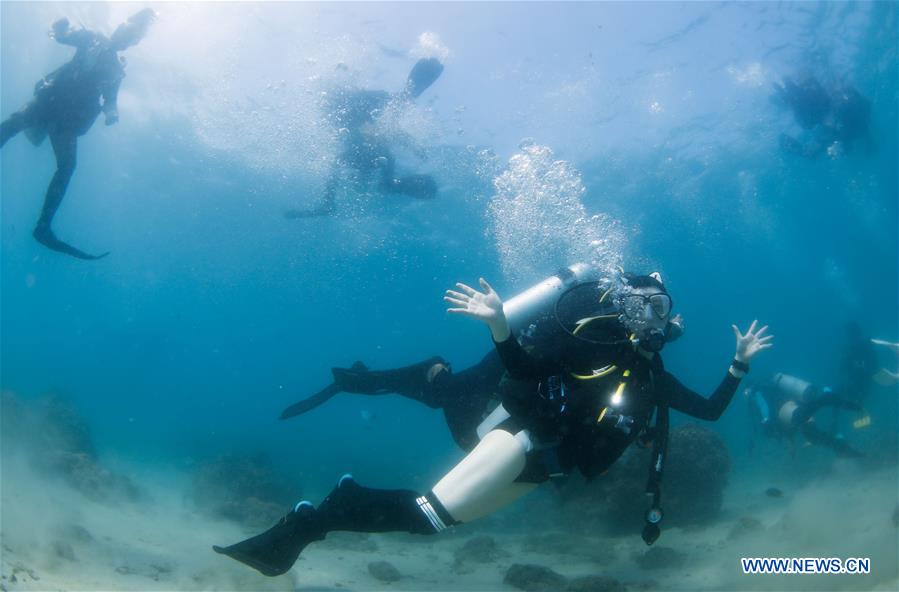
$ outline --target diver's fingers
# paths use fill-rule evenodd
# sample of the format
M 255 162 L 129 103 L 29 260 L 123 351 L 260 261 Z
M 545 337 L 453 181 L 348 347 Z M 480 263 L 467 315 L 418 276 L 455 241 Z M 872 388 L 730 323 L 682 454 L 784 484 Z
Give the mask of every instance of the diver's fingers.
M 754 320 L 753 321 L 747 332 L 747 335 L 753 333 L 758 322 L 757 320 L 758 319 Z
M 764 337 L 757 340 L 760 343 L 765 343 L 769 341 L 775 337 L 773 335 L 769 335 L 769 336 Z
M 732 328 L 737 339 L 739 340 L 743 337 L 740 332 L 737 326 L 732 324 Z
M 461 307 L 467 310 L 468 306 L 468 302 L 454 298 L 448 297 L 444 297 L 444 301 L 453 305 Z
M 446 312 L 453 314 L 465 314 L 469 313 L 468 309 L 466 308 L 449 308 Z
M 766 325 L 764 326 L 755 333 L 756 337 L 761 337 L 762 335 L 769 327 L 770 326 Z
M 481 284 L 482 289 L 484 289 L 486 293 L 495 293 L 495 292 L 488 282 L 487 282 L 483 277 L 479 279 L 480 286 Z
M 469 296 L 472 297 L 477 293 L 477 291 L 463 283 L 456 283 L 456 287 Z
M 772 343 L 768 343 L 764 344 L 761 344 L 758 346 L 758 350 L 761 350 L 773 347 L 774 344 Z
M 446 290 L 445 297 L 450 297 L 465 301 L 471 300 L 469 299 L 471 298 L 458 292 L 450 290 Z

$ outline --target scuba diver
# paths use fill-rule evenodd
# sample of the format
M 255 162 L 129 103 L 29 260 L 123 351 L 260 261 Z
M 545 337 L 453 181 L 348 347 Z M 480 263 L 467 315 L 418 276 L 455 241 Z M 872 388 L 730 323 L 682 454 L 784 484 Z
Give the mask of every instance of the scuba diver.
M 502 508 L 552 478 L 579 470 L 589 479 L 607 470 L 634 441 L 652 442 L 653 452 L 647 489 L 653 503 L 646 514 L 642 537 L 650 545 L 661 533 L 660 481 L 667 454 L 668 414 L 670 407 L 701 419 L 716 420 L 724 412 L 755 355 L 774 344 L 755 320 L 744 335 L 733 325 L 737 351 L 722 381 L 709 400 L 685 387 L 664 369 L 660 356 L 673 303 L 658 274 L 646 276 L 623 274 L 611 281 L 570 282 L 570 277 L 560 277 L 564 292 L 554 294 L 552 312 L 543 316 L 557 345 L 536 358 L 522 347 L 499 295 L 482 278 L 480 291 L 460 283 L 444 296 L 450 311 L 485 322 L 508 375 L 501 385 L 502 401 L 476 429 L 481 441 L 425 495 L 411 490 L 386 490 L 364 487 L 346 474 L 318 507 L 302 500 L 272 528 L 263 533 L 227 547 L 213 546 L 215 551 L 247 564 L 267 576 L 281 575 L 290 569 L 306 546 L 333 531 L 378 532 L 403 531 L 418 534 L 434 534 L 456 524 L 468 522 Z
M 863 411 L 862 405 L 857 401 L 841 397 L 828 387 L 820 388 L 794 376 L 778 373 L 770 381 L 748 386 L 744 391 L 754 435 L 759 427 L 767 437 L 780 439 L 786 438 L 792 443 L 795 435 L 799 432 L 808 444 L 829 447 L 842 457 L 862 457 L 861 453 L 848 444 L 843 436 L 826 432 L 816 426 L 814 416 L 820 409 L 827 407 L 851 410 L 857 412 Z M 865 415 L 854 421 L 854 427 L 859 428 L 867 426 L 871 419 Z
M 323 198 L 320 204 L 314 208 L 305 210 L 289 210 L 283 215 L 290 219 L 328 216 L 336 213 L 336 194 L 340 178 L 340 168 L 355 169 L 367 182 L 373 175 L 377 178 L 379 192 L 390 195 L 404 195 L 412 198 L 426 200 L 436 196 L 437 188 L 435 181 L 430 175 L 418 174 L 397 177 L 395 173 L 396 161 L 385 138 L 376 130 L 377 118 L 388 106 L 410 102 L 417 98 L 439 78 L 444 68 L 437 58 L 425 58 L 418 61 L 410 72 L 404 89 L 398 93 L 368 90 L 338 90 L 328 102 L 328 118 L 342 138 L 342 151 L 327 181 Z
M 451 364 L 442 356 L 433 356 L 409 366 L 384 370 L 372 370 L 359 360 L 349 368 L 331 367 L 334 381 L 319 392 L 287 407 L 280 415 L 280 419 L 285 420 L 307 413 L 341 392 L 366 395 L 384 395 L 394 393 L 442 411 L 450 433 L 457 445 L 466 452 L 471 451 L 479 440 L 477 428 L 502 400 L 501 386 L 506 370 L 497 351 L 493 348 L 476 364 L 457 373 L 453 371 Z M 554 320 L 527 317 L 548 293 L 561 289 L 564 285 L 562 277 L 582 279 L 589 271 L 585 265 L 577 264 L 565 269 L 529 290 L 510 299 L 503 304 L 508 319 L 526 318 L 527 323 L 521 323 L 518 339 L 528 351 L 535 352 L 551 347 L 551 339 L 546 338 L 551 331 Z M 666 343 L 671 343 L 683 335 L 685 323 L 679 314 L 670 319 L 665 330 Z
M 784 133 L 779 136 L 780 146 L 784 151 L 813 159 L 825 154 L 834 157 L 850 149 L 854 142 L 867 136 L 870 122 L 870 102 L 851 85 L 840 83 L 827 91 L 814 76 L 806 75 L 794 81 L 788 77 L 781 83 L 774 83 L 774 93 L 771 98 L 772 102 L 791 111 L 797 124 L 803 129 L 804 138 L 797 138 Z
M 57 163 L 57 169 L 47 189 L 40 217 L 33 232 L 34 238 L 48 248 L 80 259 L 90 260 L 102 258 L 108 254 L 94 255 L 88 254 L 57 238 L 51 228 L 52 221 L 63 199 L 76 165 L 77 138 L 87 133 L 100 113 L 104 113 L 107 127 L 118 122 L 117 96 L 120 84 L 125 75 L 124 60 L 117 54 L 142 40 L 157 15 L 152 9 L 147 8 L 135 14 L 117 28 L 110 37 L 85 29 L 72 29 L 67 18 L 60 19 L 52 25 L 51 37 L 61 44 L 76 47 L 75 55 L 70 61 L 41 79 L 34 88 L 34 97 L 27 105 L 0 124 L 0 148 L 13 136 L 23 131 L 34 145 L 39 145 L 49 136 Z

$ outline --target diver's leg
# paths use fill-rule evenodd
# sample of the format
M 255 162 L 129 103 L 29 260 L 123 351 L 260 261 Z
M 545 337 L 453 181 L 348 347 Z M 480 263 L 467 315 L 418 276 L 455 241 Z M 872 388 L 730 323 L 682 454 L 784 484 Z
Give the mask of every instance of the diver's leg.
M 77 137 L 73 134 L 61 134 L 53 133 L 50 137 L 57 164 L 57 169 L 48 187 L 40 216 L 35 229 L 35 236 L 42 235 L 52 236 L 51 223 L 65 195 L 68 185 L 76 167 L 77 159 Z
M 463 522 L 469 522 L 504 507 L 537 487 L 537 483 L 523 483 L 515 481 L 525 468 L 527 452 L 529 448 L 529 437 L 526 431 L 514 435 L 499 428 L 487 433 L 470 453 L 432 488 L 433 494 L 454 519 Z
M 34 238 L 49 249 L 66 254 L 80 259 L 91 260 L 99 259 L 106 256 L 108 252 L 98 255 L 89 254 L 74 247 L 56 238 L 51 228 L 52 221 L 65 195 L 68 185 L 76 166 L 77 144 L 77 136 L 70 133 L 63 134 L 56 133 L 49 135 L 57 162 L 57 169 L 48 187 L 40 217 L 33 232 Z
M 829 447 L 842 456 L 855 458 L 862 457 L 863 454 L 848 444 L 844 438 L 835 436 L 818 429 L 813 422 L 807 422 L 801 426 L 802 434 L 808 442 L 816 445 Z
M 0 124 L 0 148 L 10 139 L 28 127 L 28 107 L 14 113 Z
M 862 411 L 862 405 L 855 401 L 839 397 L 833 391 L 827 391 L 808 401 L 799 404 L 793 413 L 791 421 L 795 427 L 806 422 L 818 411 L 825 407 L 830 407 L 856 411 Z
M 499 508 L 535 488 L 536 484 L 514 483 L 524 467 L 526 448 L 521 438 L 496 430 L 486 436 L 476 448 L 428 493 L 423 495 L 412 490 L 381 490 L 360 486 L 349 476 L 344 476 L 316 510 L 307 502 L 302 502 L 268 531 L 229 547 L 214 547 L 214 551 L 227 555 L 252 567 L 269 576 L 280 575 L 289 570 L 303 549 L 312 542 L 323 539 L 327 533 L 335 531 L 370 532 L 374 533 L 403 531 L 415 534 L 434 534 L 460 521 L 471 520 Z
M 350 368 L 332 368 L 335 385 L 345 392 L 375 395 L 396 393 L 423 403 L 433 408 L 437 408 L 441 406 L 437 397 L 442 391 L 431 388 L 437 379 L 449 372 L 449 364 L 440 356 L 434 356 L 421 362 L 409 366 L 386 370 L 370 370 L 361 362 L 357 362 Z

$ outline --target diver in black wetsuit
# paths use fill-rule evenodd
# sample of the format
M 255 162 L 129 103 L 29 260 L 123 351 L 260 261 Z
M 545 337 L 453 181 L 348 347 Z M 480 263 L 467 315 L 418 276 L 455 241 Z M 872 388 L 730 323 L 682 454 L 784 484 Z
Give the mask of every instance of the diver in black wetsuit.
M 99 33 L 84 29 L 72 30 L 67 19 L 60 19 L 53 24 L 52 37 L 59 43 L 76 47 L 76 53 L 71 60 L 39 81 L 34 90 L 34 98 L 22 109 L 0 124 L 0 147 L 23 130 L 35 146 L 49 136 L 57 162 L 57 169 L 47 189 L 41 214 L 33 233 L 35 239 L 50 249 L 82 259 L 98 259 L 108 254 L 90 255 L 56 238 L 51 227 L 53 218 L 62 202 L 68 185 L 76 166 L 77 138 L 87 133 L 100 113 L 104 112 L 106 125 L 113 125 L 118 121 L 117 96 L 120 84 L 125 75 L 124 66 L 117 53 L 139 43 L 156 17 L 152 9 L 144 9 L 131 17 L 114 31 L 109 39 Z
M 395 175 L 396 161 L 385 138 L 375 128 L 377 116 L 392 103 L 412 101 L 418 97 L 438 79 L 443 70 L 443 65 L 435 58 L 426 58 L 418 61 L 411 70 L 404 90 L 400 93 L 366 90 L 346 90 L 336 92 L 329 102 L 328 116 L 335 129 L 340 131 L 342 142 L 342 152 L 338 159 L 338 166 L 354 169 L 366 179 L 376 175 L 379 189 L 384 194 L 403 195 L 417 199 L 430 199 L 436 196 L 437 185 L 430 175 L 416 174 L 399 177 Z M 340 177 L 338 170 L 333 170 L 327 181 L 321 204 L 310 210 L 288 210 L 284 215 L 288 218 L 303 218 L 333 215 L 336 211 L 336 192 Z
M 847 443 L 843 437 L 826 432 L 817 427 L 813 416 L 821 409 L 826 407 L 843 409 L 859 412 L 863 409 L 859 402 L 838 396 L 829 387 L 819 388 L 801 379 L 789 375 L 778 373 L 768 382 L 747 387 L 744 391 L 754 432 L 759 428 L 769 437 L 780 439 L 786 438 L 792 442 L 795 435 L 800 433 L 807 443 L 831 448 L 839 455 L 849 457 L 859 457 L 863 455 Z
M 657 352 L 664 346 L 672 302 L 658 276 L 623 275 L 621 285 L 608 286 L 598 282 L 572 287 L 556 304 L 556 316 L 568 339 L 539 360 L 527 353 L 513 336 L 500 298 L 483 279 L 482 293 L 462 284 L 447 293 L 450 310 L 486 322 L 509 375 L 501 388 L 502 402 L 477 429 L 480 440 L 476 447 L 425 495 L 409 490 L 379 490 L 360 486 L 347 474 L 317 508 L 304 500 L 268 531 L 236 544 L 214 549 L 271 576 L 287 572 L 307 545 L 333 531 L 435 533 L 457 523 L 470 521 L 503 507 L 550 478 L 578 469 L 591 478 L 613 463 L 631 442 L 650 435 L 654 446 L 648 491 L 653 500 L 642 536 L 648 545 L 657 540 L 661 515 L 659 485 L 666 452 L 669 407 L 703 419 L 715 420 L 723 413 L 755 354 L 773 345 L 754 321 L 745 335 L 734 326 L 737 352 L 722 382 L 709 400 L 690 390 L 665 371 Z
M 849 84 L 838 85 L 828 90 L 813 76 L 807 75 L 795 80 L 786 77 L 783 82 L 774 84 L 774 93 L 771 98 L 772 102 L 792 111 L 797 124 L 804 130 L 804 138 L 796 138 L 785 133 L 780 135 L 779 140 L 782 150 L 811 159 L 824 155 L 836 156 L 845 150 L 851 150 L 853 144 L 867 135 L 870 123 L 870 102 Z

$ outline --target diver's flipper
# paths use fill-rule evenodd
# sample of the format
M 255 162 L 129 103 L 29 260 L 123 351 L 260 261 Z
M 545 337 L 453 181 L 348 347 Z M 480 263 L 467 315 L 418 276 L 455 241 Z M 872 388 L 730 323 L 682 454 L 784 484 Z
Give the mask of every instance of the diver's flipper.
M 308 412 L 327 401 L 336 394 L 342 391 L 341 387 L 334 382 L 317 393 L 290 406 L 283 410 L 279 419 L 284 420 Z
M 285 516 L 273 527 L 261 534 L 227 547 L 212 546 L 215 552 L 226 555 L 255 569 L 267 576 L 276 576 L 284 574 L 293 566 L 303 549 L 313 541 L 324 539 L 324 534 L 316 519 L 315 510 L 310 502 L 301 502 L 295 509 Z
M 39 242 L 48 248 L 55 251 L 62 253 L 84 260 L 95 260 L 100 259 L 108 255 L 108 251 L 99 255 L 92 255 L 78 249 L 58 239 L 49 228 L 37 227 L 33 233 L 33 237 Z
M 407 91 L 414 97 L 419 96 L 438 79 L 443 71 L 444 67 L 438 59 L 433 57 L 419 59 L 411 70 L 407 80 Z

